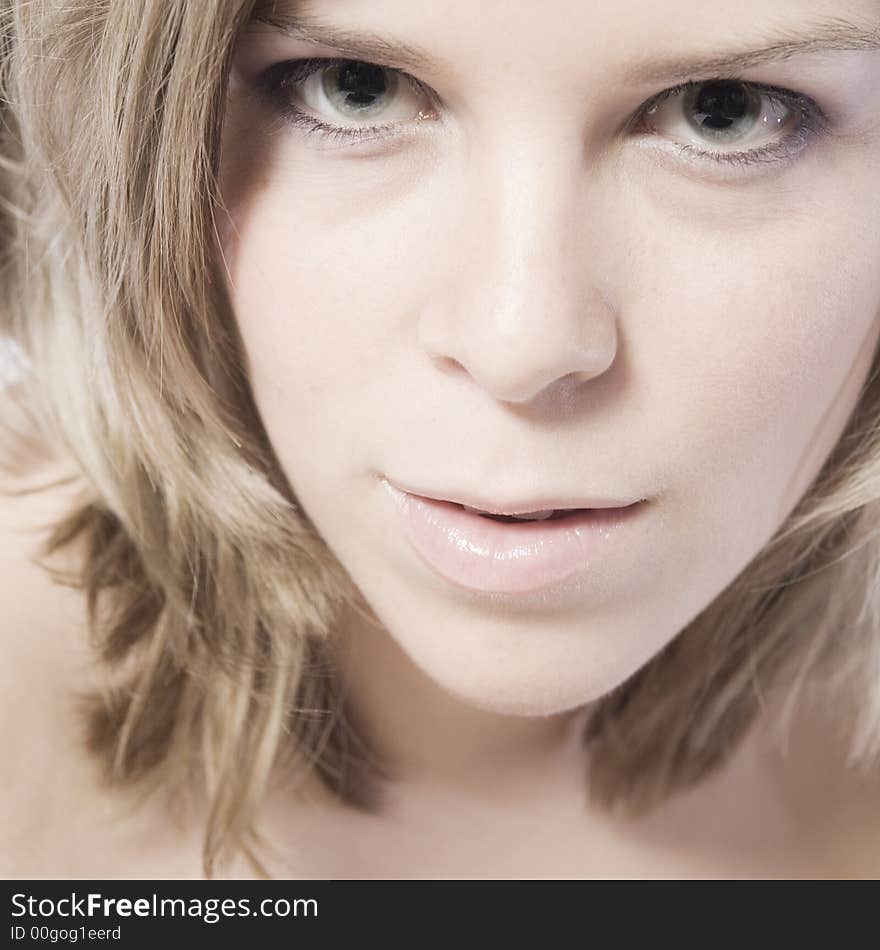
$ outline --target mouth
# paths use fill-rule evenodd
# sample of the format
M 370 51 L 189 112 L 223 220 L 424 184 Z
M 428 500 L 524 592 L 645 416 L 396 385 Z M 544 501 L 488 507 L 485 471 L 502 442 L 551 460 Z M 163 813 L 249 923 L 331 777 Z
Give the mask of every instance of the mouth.
M 522 505 L 516 514 L 508 514 L 458 502 L 421 495 L 399 489 L 385 480 L 385 484 L 397 513 L 400 526 L 421 560 L 437 574 L 461 588 L 488 593 L 521 594 L 550 587 L 590 573 L 599 560 L 615 557 L 614 551 L 625 545 L 625 537 L 635 530 L 634 524 L 646 506 L 643 500 L 621 506 L 573 507 L 562 505 L 531 510 Z
M 452 490 L 447 494 L 421 490 L 399 484 L 393 485 L 383 478 L 384 482 L 396 490 L 429 503 L 453 506 L 473 514 L 507 523 L 537 521 L 562 520 L 584 512 L 628 508 L 647 499 L 636 496 L 603 497 L 572 492 L 559 492 L 528 498 L 524 495 L 519 496 L 521 500 L 490 500 L 465 490 Z
M 459 503 L 451 503 L 467 512 L 495 521 L 503 523 L 524 523 L 555 520 L 562 520 L 584 512 L 590 510 L 586 508 L 556 509 L 523 513 L 519 515 L 509 515 L 497 514 L 470 507 Z

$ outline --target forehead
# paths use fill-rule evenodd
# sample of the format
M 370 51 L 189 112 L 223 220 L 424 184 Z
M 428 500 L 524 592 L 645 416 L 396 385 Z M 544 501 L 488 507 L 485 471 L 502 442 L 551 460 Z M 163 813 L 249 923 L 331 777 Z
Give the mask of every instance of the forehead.
M 513 4 L 507 0 L 447 0 L 442 4 L 414 4 L 409 0 L 263 0 L 256 5 L 253 19 L 301 39 L 327 45 L 381 62 L 394 55 L 400 68 L 440 73 L 450 56 L 459 61 L 501 51 L 512 70 L 534 60 L 546 66 L 549 60 L 563 65 L 569 60 L 583 68 L 584 61 L 593 59 L 606 63 L 626 59 L 644 79 L 652 70 L 661 71 L 684 51 L 693 56 L 710 56 L 720 45 L 734 52 L 756 47 L 839 49 L 877 48 L 880 43 L 880 0 L 775 0 L 771 6 L 763 0 L 738 0 L 736 18 L 701 0 L 519 0 Z

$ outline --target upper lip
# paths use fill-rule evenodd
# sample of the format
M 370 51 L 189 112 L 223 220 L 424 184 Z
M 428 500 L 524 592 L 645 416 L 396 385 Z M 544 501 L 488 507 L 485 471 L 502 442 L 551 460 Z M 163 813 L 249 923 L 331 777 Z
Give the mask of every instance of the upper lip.
M 394 483 L 395 487 L 411 495 L 438 501 L 452 502 L 493 514 L 514 516 L 526 513 L 551 510 L 591 508 L 621 508 L 630 506 L 646 499 L 641 498 L 627 499 L 580 495 L 573 493 L 559 493 L 522 500 L 508 501 L 491 500 L 466 490 L 439 491 L 410 488 Z

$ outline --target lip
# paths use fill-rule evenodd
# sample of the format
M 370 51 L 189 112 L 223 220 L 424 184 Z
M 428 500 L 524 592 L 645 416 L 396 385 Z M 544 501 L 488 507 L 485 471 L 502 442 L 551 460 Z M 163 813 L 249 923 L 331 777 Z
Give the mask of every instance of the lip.
M 504 503 L 499 503 L 497 498 L 491 501 L 466 492 L 451 492 L 448 498 L 429 492 L 420 491 L 398 484 L 387 483 L 401 493 L 430 501 L 449 502 L 474 508 L 493 514 L 514 516 L 532 512 L 562 509 L 602 509 L 625 508 L 642 499 L 613 499 L 582 496 L 544 496 L 533 500 Z
M 552 587 L 577 575 L 588 574 L 597 560 L 609 554 L 628 526 L 648 504 L 644 499 L 621 506 L 588 508 L 561 519 L 518 523 L 501 523 L 464 510 L 459 503 L 419 495 L 403 490 L 383 479 L 383 483 L 394 501 L 402 530 L 421 559 L 441 577 L 467 590 L 489 593 L 524 593 Z M 520 511 L 579 506 L 563 505 L 557 502 L 536 503 L 533 509 L 518 507 Z M 473 504 L 468 500 L 461 503 L 489 511 L 485 504 Z

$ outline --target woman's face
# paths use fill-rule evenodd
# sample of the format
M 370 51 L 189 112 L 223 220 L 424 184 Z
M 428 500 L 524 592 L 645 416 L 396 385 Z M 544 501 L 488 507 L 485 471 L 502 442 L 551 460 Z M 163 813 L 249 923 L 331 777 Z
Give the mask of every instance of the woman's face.
M 298 499 L 396 645 L 430 681 L 474 706 L 501 712 L 540 714 L 572 709 L 605 694 L 645 663 L 728 585 L 765 545 L 819 472 L 858 400 L 880 333 L 880 57 L 867 36 L 880 37 L 880 9 L 874 0 L 775 0 L 742 0 L 734 20 L 699 0 L 579 0 L 422 4 L 399 0 L 321 0 L 275 7 L 350 36 L 336 48 L 256 24 L 238 42 L 224 130 L 221 185 L 228 212 L 219 222 L 230 290 L 263 423 Z M 643 501 L 609 532 L 590 514 L 517 526 L 410 499 L 413 532 L 388 484 L 416 493 L 505 512 Z M 335 57 L 356 61 L 302 78 L 271 67 L 282 61 Z M 772 61 L 711 62 L 776 42 L 789 43 Z M 317 129 L 318 122 L 343 128 L 334 135 Z

